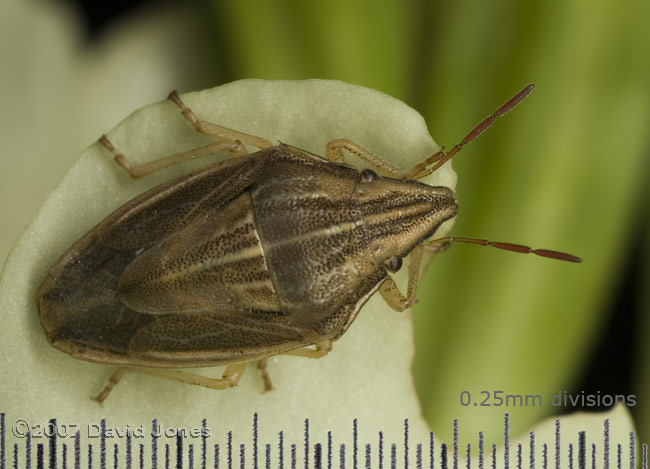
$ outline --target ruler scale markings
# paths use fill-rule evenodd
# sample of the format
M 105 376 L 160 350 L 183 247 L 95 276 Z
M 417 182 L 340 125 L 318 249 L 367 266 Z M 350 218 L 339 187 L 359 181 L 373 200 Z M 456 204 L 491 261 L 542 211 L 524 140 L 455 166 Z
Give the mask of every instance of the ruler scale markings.
M 314 447 L 314 468 L 317 469 L 322 469 L 322 445 L 321 443 L 317 443 Z
M 267 442 L 265 449 L 265 467 L 266 469 L 270 469 L 271 467 L 271 444 Z
M 609 453 L 610 449 L 609 432 L 609 419 L 605 419 L 604 424 L 603 436 L 604 444 L 604 455 L 603 453 L 604 461 L 604 469 L 609 469 L 610 454 Z
M 365 465 L 366 469 L 370 469 L 371 467 L 371 446 L 370 444 L 366 444 L 365 449 Z
M 37 466 L 36 464 L 37 469 L 43 469 L 44 467 L 44 447 L 43 443 L 38 443 L 37 446 Z
M 5 453 L 6 449 L 6 428 L 5 413 L 1 411 L 0 416 L 0 469 L 5 469 L 6 459 Z
M 578 434 L 578 469 L 586 469 L 586 432 L 581 430 Z
M 305 469 L 309 469 L 309 450 L 310 446 L 309 441 L 309 434 L 310 430 L 309 427 L 309 419 L 305 419 L 304 424 L 304 465 Z
M 492 469 L 496 469 L 497 465 L 496 459 L 496 444 L 492 444 L 492 450 L 491 454 L 492 458 Z
M 506 413 L 504 416 L 504 469 L 509 469 L 509 458 L 510 460 L 509 450 L 510 440 L 509 442 L 510 432 L 510 424 L 509 420 L 510 414 Z
M 227 461 L 228 469 L 232 469 L 232 431 L 228 431 L 227 436 Z
M 327 437 L 328 443 L 327 442 L 328 448 L 327 460 L 328 464 L 327 465 L 328 469 L 332 469 L 332 432 L 328 431 Z
M 358 421 L 355 417 L 355 419 L 353 419 L 353 469 L 357 469 L 358 468 L 357 464 L 358 442 Z
M 560 469 L 561 455 L 561 446 L 560 425 L 560 420 L 556 418 L 555 423 L 555 469 Z
M 182 433 L 179 428 L 176 433 L 176 469 L 183 469 L 183 440 Z
M 101 433 L 100 436 L 100 469 L 106 469 L 106 419 L 102 418 L 100 422 Z
M 31 432 L 27 430 L 26 435 L 25 445 L 26 459 L 26 469 L 31 469 Z
M 201 468 L 206 469 L 207 465 L 207 419 L 202 419 L 201 446 L 201 451 L 202 457 L 201 455 L 202 463 Z
M 152 430 L 151 437 L 152 435 L 151 448 L 151 455 L 152 469 L 157 469 L 158 462 L 157 457 L 158 457 L 157 450 L 157 441 L 158 437 L 157 426 L 157 420 L 158 419 L 154 418 L 151 424 Z
M 458 419 L 454 419 L 453 424 L 453 469 L 458 469 L 458 434 L 459 430 Z
M 72 436 L 74 443 L 60 438 L 57 418 L 51 418 L 39 433 L 40 443 L 36 444 L 35 467 L 67 468 L 69 459 L 72 468 L 81 469 L 81 435 L 78 429 Z M 134 446 L 138 438 L 128 425 L 118 443 L 113 443 L 112 432 L 105 417 L 99 420 L 99 449 L 96 443 L 88 444 L 87 467 L 92 468 L 98 459 L 100 468 L 115 467 L 134 468 Z M 628 443 L 619 443 L 610 437 L 611 424 L 609 419 L 603 419 L 603 468 L 610 469 L 610 451 L 616 444 L 616 469 L 635 469 L 638 458 L 640 469 L 648 469 L 648 444 L 637 443 L 636 431 L 628 432 Z M 591 443 L 591 457 L 587 452 L 587 433 L 583 430 L 577 432 L 577 440 L 567 444 L 568 455 L 561 450 L 561 421 L 555 418 L 555 469 L 562 469 L 595 469 L 601 467 L 597 461 L 601 457 L 596 443 Z M 510 413 L 504 413 L 503 469 L 539 469 L 536 462 L 536 437 L 534 431 L 529 431 L 528 454 L 528 466 L 524 466 L 524 442 L 511 444 L 510 429 Z M 325 442 L 313 443 L 310 434 L 311 430 L 310 419 L 304 419 L 302 442 L 290 443 L 291 468 L 297 468 L 301 458 L 305 469 L 324 469 Z M 260 449 L 259 414 L 253 413 L 252 433 L 246 443 L 235 442 L 233 431 L 227 431 L 227 453 L 228 469 L 233 469 L 235 458 L 233 444 L 239 444 L 239 467 L 260 468 Z M 165 468 L 174 467 L 180 469 L 195 467 L 195 451 L 199 445 L 191 440 L 186 441 L 185 429 L 176 429 L 163 441 L 165 446 Z M 414 442 L 415 450 L 412 458 L 410 423 L 408 418 L 403 420 L 403 438 L 401 443 L 390 443 L 390 468 L 404 467 L 408 469 L 413 461 L 418 469 L 424 466 L 424 443 Z M 352 455 L 348 462 L 345 443 L 338 444 L 340 465 L 354 467 L 373 467 L 373 443 L 363 443 L 358 417 L 352 420 Z M 461 465 L 459 420 L 453 419 L 453 444 L 440 443 L 440 468 L 458 469 L 462 465 L 468 469 L 472 468 L 472 443 L 464 443 L 464 464 Z M 5 439 L 1 469 L 8 467 L 21 467 L 20 443 Z M 151 468 L 158 468 L 158 440 L 161 436 L 158 420 L 151 420 Z M 211 436 L 205 419 L 201 419 L 201 469 L 207 466 L 207 439 Z M 485 469 L 487 463 L 484 431 L 478 433 L 478 469 Z M 25 467 L 32 468 L 32 434 L 26 430 L 24 451 Z M 435 432 L 429 432 L 429 469 L 435 468 Z M 383 469 L 384 433 L 378 431 L 377 466 Z M 278 433 L 278 467 L 284 469 L 284 435 L 282 431 Z M 332 469 L 333 435 L 331 429 L 327 433 L 327 468 Z M 542 457 L 541 469 L 548 469 L 548 445 L 540 442 Z M 272 444 L 266 443 L 265 467 L 271 469 Z M 145 444 L 139 444 L 139 467 L 144 468 Z M 219 468 L 219 445 L 215 443 L 214 467 Z M 403 465 L 398 466 L 399 452 L 398 445 L 404 448 Z M 496 445 L 492 444 L 492 468 L 496 468 Z M 6 431 L 6 413 L 0 413 L 5 422 L 0 421 L 0 429 Z M 252 448 L 247 467 L 246 452 L 252 443 Z M 107 454 L 110 450 L 106 445 L 112 445 L 112 456 Z M 68 446 L 72 450 L 68 459 Z M 305 450 L 299 455 L 299 447 Z M 636 455 L 638 445 L 640 457 Z M 96 448 L 98 455 L 92 455 Z M 567 465 L 560 463 L 563 458 Z
M 548 465 L 548 447 L 546 443 L 544 443 L 542 449 L 543 447 L 543 453 L 542 451 L 543 457 L 543 469 L 547 469 Z
M 126 460 L 126 469 L 131 469 L 132 467 L 132 438 L 131 431 L 127 429 L 126 436 L 126 452 L 125 456 Z
M 80 469 L 81 463 L 81 445 L 80 430 L 75 431 L 74 440 L 74 469 Z
M 57 423 L 55 418 L 49 420 L 47 425 L 48 433 L 46 436 L 48 440 L 48 444 L 49 468 L 56 468 L 57 462 Z
M 258 469 L 258 414 L 254 412 L 253 419 L 253 465 L 254 469 Z
M 531 469 L 535 469 L 535 434 L 532 430 L 529 434 L 529 468 Z
M 596 444 L 594 443 L 592 443 L 592 469 L 596 469 L 596 463 L 597 457 Z
M 404 422 L 404 469 L 408 469 L 409 465 L 409 460 L 408 456 L 409 448 L 409 424 L 408 419 L 405 419 Z
M 619 442 L 619 444 L 617 444 L 617 469 L 622 469 L 622 446 Z
M 447 446 L 446 442 L 441 444 L 440 453 L 440 463 L 441 469 L 447 469 Z

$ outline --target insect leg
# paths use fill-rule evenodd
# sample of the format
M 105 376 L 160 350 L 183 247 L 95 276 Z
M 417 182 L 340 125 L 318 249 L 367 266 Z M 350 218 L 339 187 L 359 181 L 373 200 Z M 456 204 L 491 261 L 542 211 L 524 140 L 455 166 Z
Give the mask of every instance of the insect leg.
M 257 361 L 257 367 L 261 372 L 264 385 L 264 392 L 267 392 L 273 389 L 271 381 L 269 376 L 266 370 L 267 364 L 267 360 L 268 359 L 264 358 Z
M 390 277 L 387 277 L 379 288 L 379 292 L 386 303 L 393 309 L 399 312 L 403 311 L 408 308 L 417 303 L 416 294 L 420 276 L 420 269 L 422 257 L 425 247 L 424 245 L 418 245 L 411 253 L 409 257 L 409 263 L 407 291 L 406 296 L 402 295 L 394 280 Z M 442 243 L 437 245 L 438 249 L 436 250 L 427 245 L 427 251 L 432 252 L 435 254 L 445 249 L 447 245 Z
M 161 368 L 133 368 L 133 370 L 152 375 L 179 382 L 201 386 L 216 390 L 221 390 L 236 386 L 246 370 L 247 362 L 228 365 L 223 373 L 221 378 L 211 378 L 191 373 Z
M 91 399 L 96 401 L 101 405 L 111 391 L 119 382 L 122 377 L 128 370 L 128 368 L 120 367 L 110 376 L 109 381 L 103 390 L 96 396 L 91 397 Z
M 262 149 L 273 146 L 271 142 L 265 139 L 234 130 L 209 122 L 198 119 L 191 109 L 188 108 L 183 102 L 175 90 L 169 94 L 168 98 L 180 108 L 183 115 L 195 128 L 199 132 L 207 135 L 235 141 L 238 140 L 246 144 Z
M 332 343 L 330 340 L 326 340 L 326 341 L 315 344 L 315 348 L 305 347 L 285 352 L 285 354 L 290 355 L 299 356 L 307 358 L 321 358 L 329 353 L 332 349 Z
M 419 272 L 423 250 L 419 245 L 411 253 L 409 257 L 409 261 L 407 295 L 403 296 L 394 280 L 388 275 L 379 288 L 379 292 L 386 303 L 393 309 L 399 312 L 403 311 L 408 308 L 417 303 L 416 295 L 417 289 L 417 285 L 419 281 Z
M 247 154 L 246 148 L 240 141 L 224 140 L 216 142 L 200 147 L 137 165 L 131 165 L 128 161 L 113 145 L 106 136 L 102 136 L 98 141 L 114 155 L 114 159 L 118 165 L 128 173 L 134 179 L 141 177 L 156 171 L 194 159 L 223 151 L 229 151 L 232 157 L 242 156 Z
M 343 138 L 330 141 L 326 146 L 326 158 L 330 161 L 337 163 L 344 163 L 343 151 L 344 149 L 353 154 L 371 166 L 384 176 L 395 178 L 404 178 L 407 174 L 406 172 L 385 161 L 362 147 L 356 143 L 348 139 Z

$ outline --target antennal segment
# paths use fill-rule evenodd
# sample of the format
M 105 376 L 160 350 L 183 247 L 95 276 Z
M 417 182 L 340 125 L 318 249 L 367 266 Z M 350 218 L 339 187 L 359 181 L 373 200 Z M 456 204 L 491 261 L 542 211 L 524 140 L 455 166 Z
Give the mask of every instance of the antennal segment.
M 531 83 L 524 88 L 500 107 L 491 115 L 487 117 L 476 126 L 458 143 L 447 153 L 443 148 L 439 151 L 414 167 L 409 174 L 409 178 L 414 179 L 420 179 L 434 172 L 435 171 L 462 149 L 462 147 L 476 138 L 495 122 L 497 118 L 503 116 L 523 100 L 534 88 L 534 84 Z M 427 166 L 433 163 L 437 163 L 429 169 Z
M 443 245 L 458 242 L 473 244 L 483 246 L 491 246 L 499 249 L 526 254 L 532 253 L 537 255 L 543 257 L 564 261 L 576 263 L 581 263 L 582 259 L 576 256 L 566 253 L 544 249 L 533 249 L 527 246 L 517 244 L 489 241 L 485 239 L 456 237 L 445 237 L 423 244 L 424 249 L 438 252 Z

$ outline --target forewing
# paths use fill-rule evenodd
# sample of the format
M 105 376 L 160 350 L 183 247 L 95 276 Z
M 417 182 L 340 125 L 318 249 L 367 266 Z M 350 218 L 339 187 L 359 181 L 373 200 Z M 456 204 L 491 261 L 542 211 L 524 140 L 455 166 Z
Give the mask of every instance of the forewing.
M 209 210 L 205 216 L 196 218 L 185 227 L 175 232 L 132 260 L 121 273 L 117 290 L 122 302 L 134 311 L 153 314 L 183 313 L 194 314 L 215 311 L 225 311 L 227 315 L 256 310 L 278 313 L 281 309 L 275 288 L 271 281 L 265 257 L 257 230 L 250 191 L 245 191 L 222 208 Z
M 185 227 L 193 220 L 204 215 L 211 210 L 218 210 L 251 185 L 267 163 L 268 149 L 253 154 L 228 160 L 202 168 L 159 186 L 130 201 L 105 219 L 96 229 L 99 242 L 112 249 L 129 250 L 149 247 L 169 235 Z
M 293 325 L 288 318 L 261 313 L 252 313 L 233 316 L 227 311 L 214 311 L 210 313 L 192 315 L 172 314 L 157 316 L 157 320 L 139 329 L 130 341 L 129 352 L 130 357 L 148 362 L 157 361 L 189 366 L 226 363 L 237 361 L 246 361 L 273 355 L 310 344 L 305 334 Z

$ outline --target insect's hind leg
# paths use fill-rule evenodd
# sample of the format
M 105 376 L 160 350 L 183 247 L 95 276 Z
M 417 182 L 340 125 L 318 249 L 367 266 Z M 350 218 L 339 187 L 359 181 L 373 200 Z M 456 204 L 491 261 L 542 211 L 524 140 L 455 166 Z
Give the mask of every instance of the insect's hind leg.
M 315 348 L 304 347 L 288 351 L 283 354 L 287 355 L 299 356 L 307 358 L 321 358 L 328 354 L 332 349 L 332 341 L 328 340 L 315 344 Z
M 267 366 L 267 360 L 268 359 L 264 358 L 257 361 L 257 367 L 261 373 L 264 386 L 264 392 L 272 391 L 273 387 L 270 378 L 266 370 Z
M 211 378 L 196 374 L 171 369 L 159 368 L 133 368 L 133 370 L 152 375 L 179 382 L 201 386 L 216 390 L 221 390 L 236 386 L 246 370 L 247 362 L 228 365 L 220 378 Z
M 132 368 L 120 367 L 111 376 L 107 385 L 97 396 L 90 398 L 96 401 L 101 405 L 113 388 L 127 371 L 135 371 L 156 376 L 174 381 L 201 386 L 216 390 L 221 390 L 236 386 L 246 370 L 247 362 L 228 365 L 220 378 L 211 378 L 191 373 L 184 372 L 177 370 L 161 368 L 140 368 L 136 367 Z
M 101 406 L 108 395 L 111 391 L 119 382 L 123 376 L 129 369 L 124 367 L 120 367 L 115 370 L 115 372 L 109 377 L 109 381 L 102 391 L 96 396 L 92 396 L 91 399 L 97 402 Z

